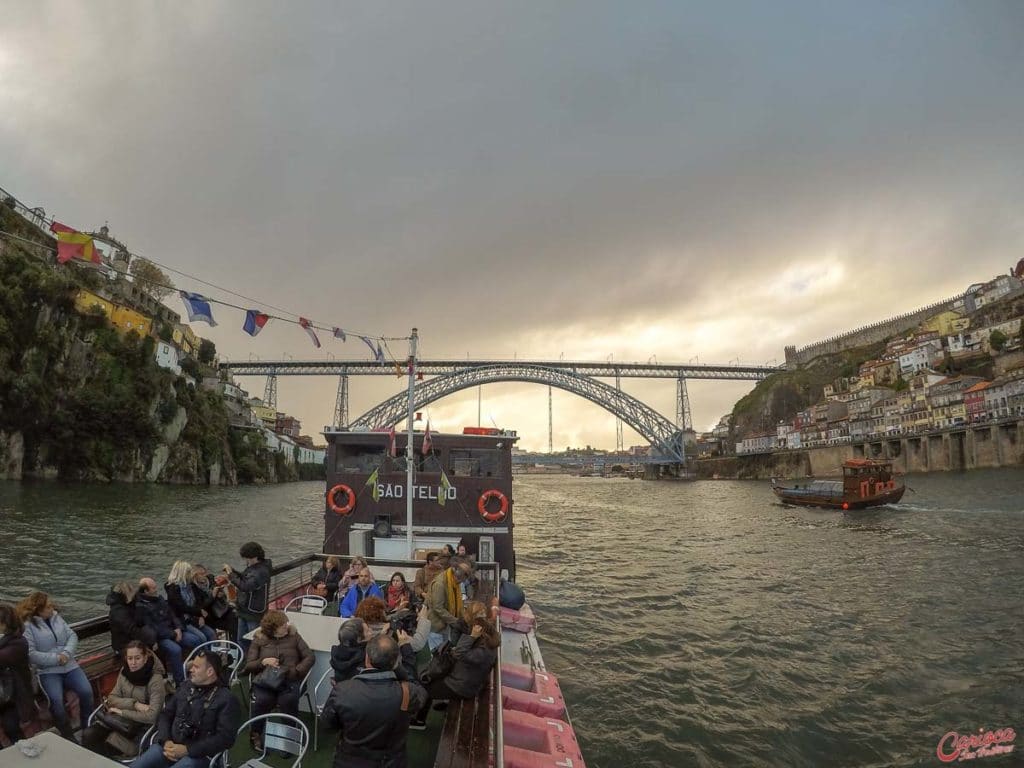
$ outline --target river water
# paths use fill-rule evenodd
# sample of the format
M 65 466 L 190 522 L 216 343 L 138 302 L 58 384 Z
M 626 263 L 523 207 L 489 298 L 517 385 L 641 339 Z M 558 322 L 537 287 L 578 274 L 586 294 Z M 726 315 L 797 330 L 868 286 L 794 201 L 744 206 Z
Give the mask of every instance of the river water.
M 519 579 L 540 617 L 539 633 L 548 668 L 559 675 L 589 766 L 933 766 L 942 735 L 1013 726 L 1018 732 L 1016 753 L 982 760 L 992 766 L 1019 765 L 1024 746 L 1024 471 L 1009 469 L 908 477 L 913 490 L 899 507 L 847 514 L 780 507 L 764 482 L 711 481 L 688 484 L 559 477 L 523 477 L 515 480 Z M 237 545 L 248 539 L 261 540 L 275 560 L 320 549 L 322 483 L 221 489 L 142 486 L 78 486 L 0 483 L 0 596 L 10 600 L 37 586 L 52 592 L 72 620 L 102 613 L 106 588 L 114 579 L 149 574 L 161 581 L 178 556 L 212 566 L 237 561 Z

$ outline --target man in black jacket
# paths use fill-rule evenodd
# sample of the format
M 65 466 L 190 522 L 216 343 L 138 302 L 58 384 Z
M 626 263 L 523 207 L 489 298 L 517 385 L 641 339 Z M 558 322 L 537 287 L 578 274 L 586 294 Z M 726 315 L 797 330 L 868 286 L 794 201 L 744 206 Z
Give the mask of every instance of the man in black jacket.
M 157 733 L 152 746 L 131 764 L 133 768 L 208 768 L 212 758 L 233 746 L 241 717 L 239 702 L 225 685 L 223 666 L 218 656 L 200 651 L 190 663 L 189 682 L 179 687 L 174 696 L 167 701 L 157 721 Z
M 399 643 L 386 634 L 376 636 L 367 643 L 364 668 L 354 677 L 335 686 L 319 720 L 324 728 L 340 730 L 334 761 L 335 768 L 407 768 L 406 741 L 410 718 L 426 701 L 426 693 L 416 680 L 414 655 L 409 644 L 411 639 L 405 632 L 398 631 Z
M 144 577 L 139 581 L 139 590 L 135 598 L 137 623 L 155 636 L 165 668 L 170 672 L 176 684 L 180 684 L 184 680 L 183 655 L 185 647 L 182 624 L 172 610 L 167 600 L 159 595 L 156 583 L 152 578 Z
M 271 576 L 271 561 L 266 559 L 263 547 L 255 542 L 248 542 L 240 548 L 239 554 L 246 562 L 246 570 L 240 572 L 225 563 L 222 569 L 228 580 L 237 590 L 236 606 L 238 619 L 238 641 L 247 651 L 250 641 L 245 639 L 244 635 L 256 629 L 268 607 Z

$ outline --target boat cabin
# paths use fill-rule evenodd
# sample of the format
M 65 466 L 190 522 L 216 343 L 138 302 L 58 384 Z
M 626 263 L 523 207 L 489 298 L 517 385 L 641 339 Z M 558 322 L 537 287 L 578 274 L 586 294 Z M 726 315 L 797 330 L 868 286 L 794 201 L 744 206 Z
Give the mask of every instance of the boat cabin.
M 511 449 L 518 438 L 514 431 L 470 427 L 461 434 L 431 433 L 426 452 L 423 448 L 425 433 L 414 433 L 413 530 L 414 549 L 420 553 L 463 542 L 480 563 L 498 561 L 511 579 L 515 579 Z M 382 431 L 327 431 L 327 490 L 324 509 L 325 529 L 323 551 L 345 556 L 360 555 L 379 558 L 408 558 L 406 538 L 407 522 L 407 434 Z
M 891 463 L 874 461 L 867 459 L 851 459 L 843 463 L 843 496 L 848 497 L 866 498 L 894 489 L 895 483 Z

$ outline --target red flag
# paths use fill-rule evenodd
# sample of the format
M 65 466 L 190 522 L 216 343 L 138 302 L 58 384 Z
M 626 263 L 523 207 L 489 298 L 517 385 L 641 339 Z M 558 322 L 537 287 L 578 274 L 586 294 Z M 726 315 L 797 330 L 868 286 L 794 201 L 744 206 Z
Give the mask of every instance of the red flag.
M 430 426 L 428 420 L 424 435 L 422 447 L 422 454 L 425 456 L 430 452 L 431 448 L 431 443 Z

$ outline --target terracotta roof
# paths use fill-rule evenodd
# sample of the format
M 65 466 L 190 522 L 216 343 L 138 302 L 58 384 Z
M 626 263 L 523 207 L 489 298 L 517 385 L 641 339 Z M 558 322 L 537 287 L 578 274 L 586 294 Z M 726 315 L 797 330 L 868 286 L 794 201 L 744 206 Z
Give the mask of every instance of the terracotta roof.
M 972 392 L 980 391 L 985 389 L 992 385 L 992 382 L 986 381 L 982 381 L 964 390 L 964 394 Z

